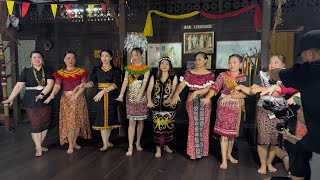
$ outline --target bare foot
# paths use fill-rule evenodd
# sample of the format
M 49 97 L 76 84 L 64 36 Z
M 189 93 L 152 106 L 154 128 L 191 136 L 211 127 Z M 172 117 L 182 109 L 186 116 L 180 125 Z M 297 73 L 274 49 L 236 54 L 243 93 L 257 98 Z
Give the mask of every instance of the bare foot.
M 126 156 L 132 156 L 133 150 L 133 148 L 128 148 L 128 150 L 126 154 Z
M 143 149 L 140 144 L 137 144 L 136 142 L 136 147 L 137 151 L 142 151 Z
M 233 155 L 230 155 L 227 157 L 228 161 L 229 159 L 231 163 L 236 164 L 238 163 L 238 160 L 235 159 L 231 156 Z
M 227 163 L 223 163 L 220 165 L 220 169 L 226 170 L 227 168 Z
M 266 167 L 260 167 L 260 169 L 258 169 L 258 173 L 265 175 L 266 173 Z
M 42 155 L 42 148 L 36 148 L 36 152 L 35 156 L 37 157 L 41 157 Z
M 173 151 L 167 146 L 165 146 L 164 149 L 167 153 L 172 153 Z
M 161 149 L 158 147 L 157 147 L 155 156 L 156 158 L 160 158 L 161 156 Z
M 278 170 L 271 164 L 266 165 L 268 166 L 269 173 L 270 172 L 276 172 Z
M 109 142 L 106 143 L 106 144 L 108 148 L 114 147 L 113 146 L 113 144 Z
M 102 146 L 104 147 L 100 148 L 100 151 L 103 152 L 107 150 L 108 148 L 108 146 Z
M 42 151 L 45 152 L 49 151 L 48 150 L 48 148 L 44 147 L 42 147 Z M 36 150 L 36 147 L 35 148 Z
M 81 149 L 81 146 L 77 144 L 76 145 L 75 143 L 74 148 L 78 150 Z
M 67 152 L 69 154 L 73 153 L 73 149 L 68 149 Z

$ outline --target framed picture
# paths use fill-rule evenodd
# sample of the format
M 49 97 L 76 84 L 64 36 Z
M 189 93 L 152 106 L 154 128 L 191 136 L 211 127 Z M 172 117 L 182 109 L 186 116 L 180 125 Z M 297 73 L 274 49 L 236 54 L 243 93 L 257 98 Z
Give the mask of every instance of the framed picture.
M 247 55 L 251 55 L 261 51 L 261 40 L 246 40 L 244 41 L 217 41 L 216 65 L 216 69 L 228 69 L 228 57 L 233 54 L 238 54 L 242 56 Z
M 148 44 L 147 58 L 148 66 L 153 67 L 158 67 L 158 65 L 160 58 L 165 57 L 167 57 L 166 56 L 170 58 L 173 66 L 173 68 L 181 68 L 182 66 L 182 47 L 181 42 L 177 42 L 179 43 L 153 43 Z
M 187 61 L 186 68 L 186 70 L 190 70 L 195 68 L 195 66 L 194 61 Z
M 214 53 L 214 32 L 186 32 L 185 34 L 184 32 L 183 43 L 184 41 L 183 47 L 184 45 L 184 54 L 195 54 L 200 51 L 207 53 Z

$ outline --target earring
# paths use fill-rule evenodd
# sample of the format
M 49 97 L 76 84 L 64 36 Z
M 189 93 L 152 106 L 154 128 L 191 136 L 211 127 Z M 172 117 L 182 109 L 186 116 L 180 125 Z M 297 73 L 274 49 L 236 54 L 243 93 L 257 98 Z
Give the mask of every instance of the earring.
M 130 61 L 132 64 L 132 57 Z

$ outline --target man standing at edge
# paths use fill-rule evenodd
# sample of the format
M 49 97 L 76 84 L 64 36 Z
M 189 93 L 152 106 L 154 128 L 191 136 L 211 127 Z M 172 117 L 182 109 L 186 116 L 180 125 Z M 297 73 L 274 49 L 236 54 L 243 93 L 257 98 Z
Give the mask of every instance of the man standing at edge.
M 295 65 L 293 68 L 280 70 L 279 75 L 282 82 L 285 87 L 291 87 L 297 89 L 301 94 L 301 99 L 308 133 L 301 139 L 289 133 L 289 129 L 283 130 L 284 138 L 295 145 L 295 153 L 292 159 L 290 159 L 290 169 L 292 180 L 303 180 L 309 170 L 309 161 L 312 154 L 312 159 L 310 163 L 311 167 L 311 180 L 315 180 L 317 178 L 317 166 L 319 166 L 320 158 L 320 110 L 319 106 L 320 100 L 320 30 L 315 30 L 307 33 L 300 39 L 300 55 L 304 63 Z

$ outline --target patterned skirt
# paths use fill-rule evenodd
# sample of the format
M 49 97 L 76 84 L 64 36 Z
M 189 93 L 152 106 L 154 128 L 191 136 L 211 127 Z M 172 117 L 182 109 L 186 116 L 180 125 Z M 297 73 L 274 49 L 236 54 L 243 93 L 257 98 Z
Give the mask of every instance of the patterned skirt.
M 147 119 L 148 112 L 146 96 L 142 96 L 142 97 L 140 102 L 136 102 L 127 97 L 126 102 L 126 107 L 127 119 L 134 120 L 143 120 Z
M 169 144 L 173 139 L 174 126 L 175 120 L 175 116 L 176 112 L 175 111 L 169 112 L 159 112 L 153 111 L 153 126 L 154 138 L 154 142 L 156 146 L 165 146 Z
M 268 112 L 269 111 L 265 110 L 262 106 L 257 106 L 256 111 L 256 117 L 258 129 L 258 134 L 257 143 L 260 145 L 278 145 L 278 134 L 276 129 L 276 125 L 279 123 L 283 123 L 285 121 L 284 120 L 276 118 L 272 119 L 269 119 Z
M 220 97 L 218 101 L 217 112 L 215 125 L 214 129 L 214 133 L 218 134 L 225 137 L 229 137 L 231 138 L 238 137 L 239 133 L 239 128 L 241 117 L 241 105 L 243 105 L 239 103 L 244 100 L 232 99 L 228 101 L 223 104 L 222 105 L 221 101 L 224 97 Z
M 69 142 L 67 138 L 69 131 L 74 130 L 78 128 L 80 128 L 79 136 L 83 137 L 85 139 L 90 139 L 91 137 L 90 122 L 89 124 L 88 111 L 87 106 L 85 98 L 83 94 L 79 96 L 75 101 L 71 99 L 73 95 L 66 92 L 63 92 L 60 102 L 60 122 L 59 126 L 60 134 L 60 144 L 62 145 Z
M 48 129 L 51 119 L 51 114 L 52 110 L 51 106 L 47 106 L 43 107 L 38 107 L 26 108 L 27 115 L 29 120 L 30 120 L 31 126 L 31 132 L 34 133 L 39 133 L 43 131 Z
M 297 112 L 297 119 L 296 130 L 295 135 L 300 138 L 304 137 L 307 133 L 307 128 L 305 124 L 304 116 L 302 108 L 299 108 Z
M 209 131 L 210 123 L 211 105 L 211 101 L 206 105 L 205 106 L 201 104 L 200 99 L 205 97 L 204 96 L 206 95 L 197 95 L 195 99 L 192 101 L 187 101 L 186 104 L 187 111 L 189 119 L 188 135 L 187 150 L 187 155 L 189 155 L 191 159 L 201 158 L 205 156 L 208 156 L 209 146 Z M 192 94 L 190 93 L 189 93 L 188 97 Z

